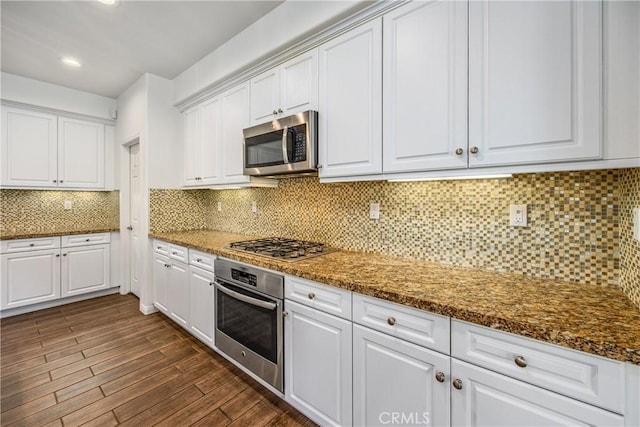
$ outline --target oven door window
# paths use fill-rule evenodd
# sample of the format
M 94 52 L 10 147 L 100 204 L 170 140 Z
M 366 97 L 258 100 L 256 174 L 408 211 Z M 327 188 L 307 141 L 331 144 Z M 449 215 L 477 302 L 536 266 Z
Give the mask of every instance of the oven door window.
M 277 310 L 265 308 L 237 299 L 223 292 L 218 289 L 216 293 L 217 323 L 217 329 L 239 343 L 277 365 Z M 274 300 L 232 285 L 224 283 L 224 287 L 247 297 L 269 303 L 275 303 Z
M 246 162 L 245 167 L 252 168 L 279 165 L 285 164 L 283 148 L 283 130 L 279 130 L 245 139 L 245 156 Z

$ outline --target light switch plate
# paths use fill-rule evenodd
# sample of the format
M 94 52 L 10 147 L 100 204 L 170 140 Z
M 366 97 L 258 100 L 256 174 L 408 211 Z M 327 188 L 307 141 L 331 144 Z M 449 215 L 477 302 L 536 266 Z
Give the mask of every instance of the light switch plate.
M 633 235 L 636 240 L 640 241 L 640 208 L 636 206 L 633 210 Z
M 527 227 L 527 205 L 525 204 L 523 205 L 510 205 L 510 226 L 521 227 Z
M 257 213 L 257 203 L 256 201 L 252 201 L 251 204 L 251 210 L 253 213 Z
M 222 210 L 222 203 L 223 202 L 219 201 L 217 203 L 217 211 L 221 212 Z
M 370 219 L 378 220 L 380 217 L 380 207 L 379 203 L 371 203 L 370 206 L 370 210 L 369 215 Z
M 67 210 L 72 210 L 73 206 L 73 204 L 71 200 L 65 200 L 64 203 L 64 209 Z

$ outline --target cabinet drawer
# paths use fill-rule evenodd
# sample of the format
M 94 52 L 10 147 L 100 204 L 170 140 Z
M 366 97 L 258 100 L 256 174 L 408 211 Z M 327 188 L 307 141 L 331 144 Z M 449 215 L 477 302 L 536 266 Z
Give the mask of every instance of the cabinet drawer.
M 163 241 L 158 240 L 154 240 L 153 242 L 153 246 L 154 252 L 163 255 L 168 256 L 169 254 L 169 244 Z
M 21 239 L 9 240 L 4 240 L 0 242 L 0 253 L 12 253 L 33 250 L 55 249 L 60 247 L 60 239 L 59 235 L 54 237 Z
M 375 298 L 353 293 L 353 321 L 362 325 L 445 354 L 450 354 L 449 338 L 450 334 L 450 318 Z
M 623 363 L 523 337 L 460 321 L 453 320 L 451 341 L 452 356 L 570 397 L 608 409 L 623 414 L 624 405 L 625 371 Z
M 188 249 L 184 247 L 172 244 L 168 244 L 168 256 L 173 259 L 181 262 L 188 263 Z
M 351 320 L 351 292 L 346 290 L 295 277 L 286 276 L 285 281 L 285 298 L 346 319 Z
M 91 234 L 85 234 L 62 236 L 62 247 L 72 247 L 89 245 L 98 244 L 103 244 L 110 243 L 110 233 L 93 233 Z
M 216 258 L 216 256 L 211 254 L 206 253 L 191 249 L 189 249 L 189 264 L 213 272 L 214 270 L 214 261 Z

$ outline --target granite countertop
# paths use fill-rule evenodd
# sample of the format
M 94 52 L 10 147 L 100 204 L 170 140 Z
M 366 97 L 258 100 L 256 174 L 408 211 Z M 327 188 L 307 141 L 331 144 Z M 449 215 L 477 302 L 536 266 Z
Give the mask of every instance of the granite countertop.
M 54 230 L 42 230 L 26 232 L 23 231 L 19 232 L 4 232 L 0 234 L 0 240 L 9 240 L 29 238 L 36 238 L 58 236 L 69 235 L 98 233 L 119 232 L 119 228 L 97 228 L 95 229 L 91 229 L 79 230 L 75 229 L 71 230 L 64 230 L 60 229 Z
M 151 237 L 265 268 L 365 294 L 481 325 L 610 358 L 640 365 L 640 309 L 634 306 L 622 291 L 608 287 L 530 278 L 515 274 L 498 273 L 482 270 L 444 265 L 430 262 L 368 253 L 339 250 L 321 256 L 293 262 L 280 261 L 230 250 L 225 248 L 230 242 L 245 240 L 257 237 L 207 230 L 177 232 L 149 233 Z

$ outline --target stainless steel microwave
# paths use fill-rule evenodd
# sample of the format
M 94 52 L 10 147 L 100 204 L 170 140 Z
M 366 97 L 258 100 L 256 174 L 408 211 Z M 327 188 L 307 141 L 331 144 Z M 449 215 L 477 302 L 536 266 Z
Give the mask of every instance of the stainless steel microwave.
M 317 174 L 317 124 L 318 112 L 310 110 L 244 129 L 244 174 L 252 176 L 281 176 L 286 174 L 299 175 Z

